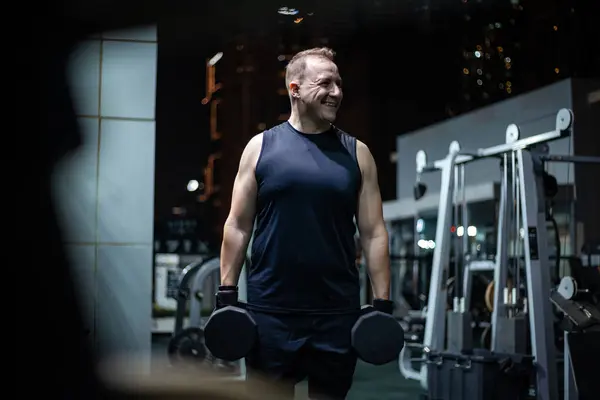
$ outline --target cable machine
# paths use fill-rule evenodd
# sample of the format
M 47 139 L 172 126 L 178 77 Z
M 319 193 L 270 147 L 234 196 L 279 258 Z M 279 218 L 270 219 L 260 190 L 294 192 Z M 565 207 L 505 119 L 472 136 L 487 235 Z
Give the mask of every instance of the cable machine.
M 505 144 L 474 151 L 462 151 L 458 142 L 452 142 L 447 157 L 429 164 L 423 149 L 416 154 L 417 180 L 414 193 L 416 201 L 425 195 L 426 187 L 419 179 L 423 173 L 441 171 L 441 181 L 436 235 L 423 346 L 423 355 L 420 369 L 411 368 L 411 347 L 405 347 L 399 361 L 401 371 L 406 378 L 420 380 L 422 386 L 431 393 L 440 387 L 439 379 L 448 379 L 449 373 L 438 372 L 448 355 L 452 358 L 452 367 L 464 367 L 463 362 L 470 368 L 484 356 L 473 347 L 472 319 L 468 302 L 470 294 L 469 282 L 470 268 L 464 257 L 467 249 L 466 233 L 455 249 L 455 276 L 464 279 L 455 279 L 454 296 L 451 309 L 447 311 L 447 280 L 449 273 L 452 219 L 458 222 L 460 208 L 463 228 L 468 226 L 464 191 L 464 168 L 466 164 L 485 158 L 499 158 L 502 166 L 501 190 L 497 240 L 497 255 L 493 265 L 495 290 L 492 317 L 491 354 L 509 356 L 514 355 L 529 356 L 529 366 L 535 370 L 535 396 L 541 400 L 559 400 L 557 360 L 554 336 L 554 315 L 550 297 L 552 288 L 547 234 L 545 191 L 548 175 L 544 170 L 544 162 L 600 162 L 600 158 L 569 156 L 549 156 L 547 142 L 571 136 L 573 117 L 571 110 L 562 109 L 557 113 L 555 130 L 521 139 L 518 126 L 512 124 L 507 127 Z M 471 374 L 473 381 L 462 386 L 483 386 L 484 377 Z M 469 400 L 482 397 L 467 391 L 461 395 Z M 511 364 L 527 364 L 527 357 Z M 518 399 L 515 393 L 502 395 Z M 486 399 L 494 397 L 482 390 Z M 444 394 L 438 394 L 435 398 L 445 399 Z M 509 286 L 509 274 L 513 284 Z

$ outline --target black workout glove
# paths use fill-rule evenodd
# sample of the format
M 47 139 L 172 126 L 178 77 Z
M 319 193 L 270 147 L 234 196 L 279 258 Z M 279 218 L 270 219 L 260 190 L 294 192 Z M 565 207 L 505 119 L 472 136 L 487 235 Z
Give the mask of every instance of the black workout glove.
M 219 286 L 218 290 L 216 294 L 216 309 L 220 309 L 227 306 L 239 306 L 238 297 L 238 286 Z
M 375 310 L 387 314 L 391 315 L 393 314 L 394 306 L 394 302 L 390 300 L 380 299 L 374 299 L 372 305 Z

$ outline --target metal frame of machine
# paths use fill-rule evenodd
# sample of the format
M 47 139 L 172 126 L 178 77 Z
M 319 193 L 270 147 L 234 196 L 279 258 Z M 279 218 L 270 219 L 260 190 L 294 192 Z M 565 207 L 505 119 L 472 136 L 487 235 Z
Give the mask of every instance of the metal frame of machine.
M 471 339 L 467 338 L 471 328 L 471 315 L 465 301 L 469 296 L 466 278 L 462 288 L 456 289 L 453 308 L 446 316 L 447 282 L 450 257 L 451 221 L 453 204 L 459 202 L 455 189 L 459 186 L 464 187 L 464 165 L 485 158 L 497 157 L 503 160 L 503 170 L 498 237 L 498 253 L 494 264 L 495 302 L 492 318 L 492 350 L 498 352 L 523 353 L 526 345 L 525 334 L 529 333 L 531 351 L 536 367 L 536 386 L 537 398 L 543 400 L 557 400 L 558 395 L 556 352 L 554 343 L 553 314 L 550 299 L 551 290 L 543 175 L 543 161 L 578 162 L 596 162 L 583 158 L 564 156 L 548 156 L 540 152 L 539 145 L 570 136 L 573 119 L 572 111 L 563 108 L 557 113 L 555 130 L 520 140 L 518 127 L 512 124 L 507 127 L 505 144 L 469 152 L 462 152 L 457 142 L 451 143 L 447 158 L 429 163 L 423 150 L 417 152 L 417 186 L 415 192 L 417 198 L 421 173 L 441 170 L 441 182 L 434 254 L 428 300 L 423 348 L 424 352 L 444 350 L 446 335 L 448 333 L 448 347 L 460 352 L 472 348 Z M 520 251 L 524 257 L 527 296 L 521 300 L 517 289 L 509 290 L 507 284 L 509 249 L 508 239 L 519 233 L 521 226 L 523 231 Z M 420 380 L 423 387 L 427 389 L 427 365 L 423 363 L 419 371 L 412 368 L 410 346 L 406 346 L 399 359 L 400 369 L 406 378 Z M 517 232 L 508 232 L 516 227 Z M 465 268 L 465 279 L 469 268 Z M 463 211 L 463 222 L 466 217 Z

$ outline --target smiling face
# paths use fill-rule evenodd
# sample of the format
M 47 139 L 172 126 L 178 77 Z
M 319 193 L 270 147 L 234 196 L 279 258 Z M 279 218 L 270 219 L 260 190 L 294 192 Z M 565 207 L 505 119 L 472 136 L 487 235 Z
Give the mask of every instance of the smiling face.
M 294 78 L 290 81 L 289 88 L 293 101 L 296 100 L 298 112 L 305 117 L 309 118 L 317 124 L 321 122 L 332 123 L 334 122 L 343 97 L 342 84 L 338 69 L 334 62 L 324 57 L 314 56 L 308 56 L 303 60 L 306 64 L 303 73 L 299 76 Z

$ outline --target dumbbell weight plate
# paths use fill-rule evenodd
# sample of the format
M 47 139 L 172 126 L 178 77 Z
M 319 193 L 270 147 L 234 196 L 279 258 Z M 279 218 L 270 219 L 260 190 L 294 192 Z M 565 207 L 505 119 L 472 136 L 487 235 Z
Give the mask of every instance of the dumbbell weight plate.
M 180 366 L 184 364 L 191 365 L 196 365 L 200 364 L 206 359 L 207 351 L 204 342 L 204 333 L 202 329 L 198 327 L 188 327 L 172 337 L 169 342 L 168 347 L 168 357 L 171 365 Z
M 245 310 L 238 307 L 228 306 L 214 312 L 207 322 L 204 328 L 204 336 L 206 346 L 212 355 L 216 358 L 227 361 L 236 361 L 246 356 L 251 350 L 256 342 L 257 334 L 257 325 L 249 313 Z
M 404 331 L 399 323 L 393 316 L 377 311 L 373 310 L 364 313 L 357 321 L 353 327 L 352 332 L 352 345 L 356 352 L 359 358 L 368 363 L 376 365 L 382 365 L 397 360 L 401 351 L 404 346 Z

